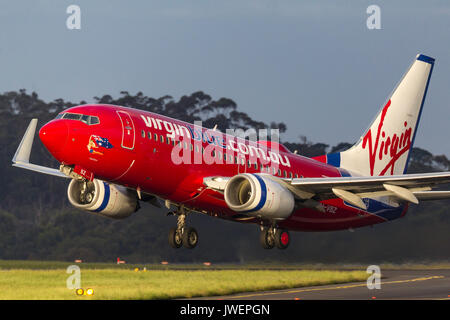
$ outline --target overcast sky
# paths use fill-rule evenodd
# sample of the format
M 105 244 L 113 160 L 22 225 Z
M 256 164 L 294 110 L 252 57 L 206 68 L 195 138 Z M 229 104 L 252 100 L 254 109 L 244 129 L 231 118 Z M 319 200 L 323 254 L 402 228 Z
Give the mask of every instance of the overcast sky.
M 18 0 L 12 1 L 0 0 L 0 92 L 24 89 L 37 92 L 46 102 L 60 97 L 75 102 L 83 100 L 93 103 L 93 97 L 108 94 L 118 97 L 120 91 L 126 90 L 133 94 L 140 91 L 149 96 L 158 97 L 168 94 L 175 98 L 201 90 L 215 98 L 226 97 L 234 100 L 241 111 L 248 112 L 255 120 L 285 122 L 289 130 L 282 139 L 294 141 L 302 134 L 315 142 L 323 142 L 334 145 L 341 141 L 354 142 L 359 138 L 417 54 L 422 53 L 437 58 L 415 145 L 450 157 L 450 130 L 447 125 L 450 118 L 450 6 L 448 1 L 392 1 L 198 0 L 127 1 L 123 0 Z M 81 9 L 81 30 L 68 30 L 66 7 L 76 3 Z M 368 5 L 377 4 L 381 10 L 381 30 L 369 30 L 366 25 Z

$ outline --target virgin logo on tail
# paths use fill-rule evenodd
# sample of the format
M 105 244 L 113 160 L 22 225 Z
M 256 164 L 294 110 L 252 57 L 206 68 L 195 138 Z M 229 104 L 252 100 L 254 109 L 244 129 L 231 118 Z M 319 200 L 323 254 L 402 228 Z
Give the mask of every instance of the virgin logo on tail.
M 385 118 L 388 110 L 391 104 L 391 100 L 389 100 L 383 109 L 376 133 L 375 141 L 373 143 L 372 132 L 372 128 L 370 128 L 363 138 L 362 147 L 364 150 L 368 145 L 369 153 L 369 157 L 370 173 L 373 177 L 375 166 L 378 161 L 382 161 L 387 158 L 388 161 L 383 169 L 379 172 L 378 176 L 383 176 L 390 168 L 390 175 L 394 174 L 394 166 L 398 159 L 411 148 L 411 141 L 412 127 L 407 127 L 408 123 L 405 121 L 403 125 L 405 129 L 399 136 L 395 133 L 391 136 L 386 133 L 383 128 Z

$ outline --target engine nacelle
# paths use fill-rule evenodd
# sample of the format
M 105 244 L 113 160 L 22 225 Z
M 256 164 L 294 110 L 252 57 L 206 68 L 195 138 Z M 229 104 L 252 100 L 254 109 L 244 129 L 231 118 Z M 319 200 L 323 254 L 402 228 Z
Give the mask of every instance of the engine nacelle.
M 293 211 L 295 203 L 294 197 L 290 191 L 278 183 L 263 175 L 255 174 L 249 174 L 245 173 L 236 175 L 229 180 L 225 186 L 224 195 L 225 200 L 229 208 L 237 212 L 243 213 L 254 216 L 270 219 L 281 220 L 290 216 Z
M 92 181 L 84 182 L 79 180 L 73 179 L 68 186 L 68 198 L 71 204 L 77 208 L 96 214 L 111 218 L 120 219 L 125 218 L 129 216 L 138 209 L 138 201 L 135 195 L 130 191 L 124 187 L 112 184 L 109 184 L 97 179 Z

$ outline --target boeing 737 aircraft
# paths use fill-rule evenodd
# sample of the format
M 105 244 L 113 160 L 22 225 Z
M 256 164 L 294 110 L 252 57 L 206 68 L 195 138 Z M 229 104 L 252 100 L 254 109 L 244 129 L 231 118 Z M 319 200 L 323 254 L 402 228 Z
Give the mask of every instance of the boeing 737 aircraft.
M 158 199 L 162 199 L 178 218 L 177 223 L 169 232 L 169 242 L 172 247 L 196 247 L 199 238 L 196 229 L 187 226 L 186 215 L 194 212 L 239 222 L 254 223 L 261 228 L 260 241 L 264 248 L 287 248 L 290 242 L 290 231 L 325 231 L 355 228 L 377 224 L 404 216 L 410 203 L 418 204 L 422 200 L 450 198 L 450 191 L 436 191 L 431 188 L 450 181 L 450 172 L 419 174 L 406 174 L 408 163 L 435 60 L 425 55 L 418 55 L 369 127 L 354 146 L 343 152 L 308 158 L 291 152 L 281 144 L 271 140 L 255 141 L 205 128 L 150 112 L 113 105 L 87 104 L 66 109 L 40 129 L 39 136 L 46 148 L 60 163 L 59 170 L 29 163 L 29 159 L 38 119 L 31 121 L 12 161 L 14 166 L 70 179 L 67 192 L 70 203 L 81 210 L 111 218 L 124 218 L 139 210 L 139 201 L 146 201 L 158 206 Z

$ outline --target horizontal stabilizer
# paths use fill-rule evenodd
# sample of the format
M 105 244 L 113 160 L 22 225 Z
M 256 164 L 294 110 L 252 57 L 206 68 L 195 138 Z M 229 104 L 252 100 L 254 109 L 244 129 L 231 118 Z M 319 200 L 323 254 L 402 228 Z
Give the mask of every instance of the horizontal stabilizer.
M 413 193 L 416 198 L 421 201 L 432 200 L 441 200 L 450 199 L 450 191 L 414 191 Z

